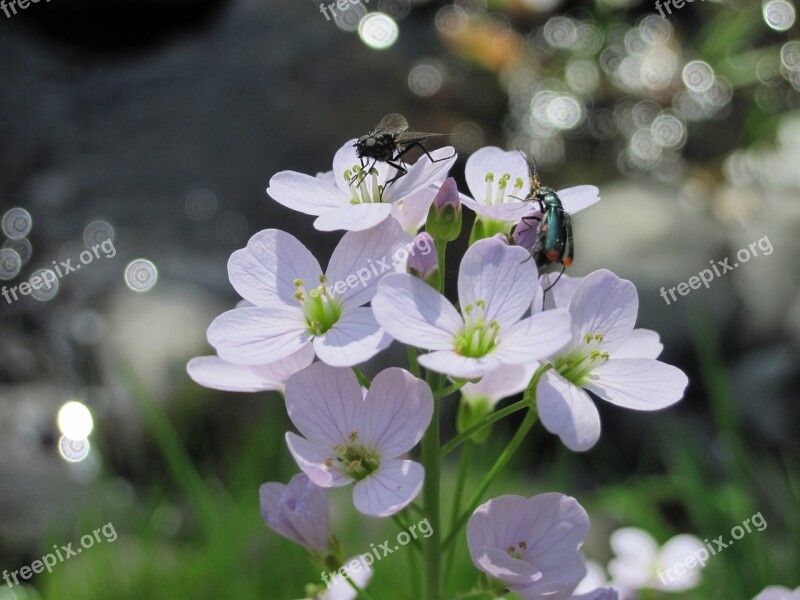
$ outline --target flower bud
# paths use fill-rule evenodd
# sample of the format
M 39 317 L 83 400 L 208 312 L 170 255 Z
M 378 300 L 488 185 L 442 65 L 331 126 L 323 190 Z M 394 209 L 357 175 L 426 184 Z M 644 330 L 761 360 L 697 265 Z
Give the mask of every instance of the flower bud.
M 434 199 L 431 206 L 426 223 L 426 229 L 434 238 L 449 241 L 455 240 L 460 233 L 462 222 L 462 210 L 458 190 L 455 180 L 451 177 L 445 180 Z
M 407 261 L 407 272 L 430 283 L 434 280 L 437 275 L 439 269 L 437 252 L 435 242 L 432 236 L 427 232 L 422 232 L 415 237 L 408 249 L 409 255 Z
M 533 248 L 539 229 L 540 221 L 535 219 L 541 219 L 542 214 L 539 210 L 534 210 L 524 216 L 515 227 L 511 236 L 514 245 L 524 248 L 530 252 Z

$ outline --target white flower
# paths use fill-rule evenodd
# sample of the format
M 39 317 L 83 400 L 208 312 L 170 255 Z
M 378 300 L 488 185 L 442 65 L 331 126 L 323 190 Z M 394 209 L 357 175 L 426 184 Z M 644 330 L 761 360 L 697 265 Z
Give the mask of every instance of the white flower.
M 430 153 L 433 161 L 425 155 L 412 165 L 408 166 L 408 172 L 387 187 L 386 182 L 395 176 L 397 170 L 383 162 L 376 163 L 372 172 L 354 179 L 360 166 L 354 145 L 355 140 L 350 140 L 336 152 L 333 162 L 333 171 L 312 176 L 292 171 L 282 171 L 271 178 L 267 193 L 280 204 L 297 211 L 319 217 L 314 222 L 315 228 L 322 231 L 344 230 L 361 231 L 379 224 L 392 214 L 394 203 L 409 199 L 411 214 L 403 225 L 407 227 L 417 213 L 418 204 L 424 204 L 427 196 L 415 194 L 443 182 L 457 157 L 452 146 L 435 150 Z
M 569 323 L 566 311 L 554 310 L 522 318 L 530 305 L 536 285 L 536 268 L 525 250 L 507 245 L 498 239 L 479 240 L 469 248 L 463 258 L 459 269 L 458 290 L 461 313 L 442 295 L 418 278 L 405 274 L 392 274 L 383 279 L 371 305 L 377 320 L 391 336 L 403 343 L 432 351 L 419 357 L 419 363 L 426 368 L 455 377 L 478 378 L 503 364 L 524 364 L 543 359 L 563 347 L 569 341 Z
M 557 310 L 568 309 L 572 319 L 572 341 L 551 360 L 555 368 L 547 371 L 542 375 L 537 388 L 537 404 L 541 420 L 545 428 L 558 435 L 567 447 L 575 451 L 586 451 L 598 441 L 601 429 L 599 414 L 587 391 L 615 405 L 635 410 L 650 411 L 666 408 L 680 400 L 688 383 L 686 375 L 680 369 L 656 360 L 662 349 L 658 335 L 652 331 L 634 328 L 638 310 L 638 299 L 635 286 L 629 281 L 621 279 L 607 270 L 598 270 L 583 278 L 573 287 L 567 279 L 564 288 L 559 290 L 560 281 L 553 289 Z M 537 292 L 532 308 L 534 312 L 541 309 L 541 293 Z
M 700 570 L 703 566 L 697 556 L 708 558 L 708 552 L 701 540 L 691 535 L 684 534 L 673 537 L 660 548 L 654 538 L 644 530 L 630 527 L 617 530 L 611 535 L 610 544 L 616 556 L 608 565 L 615 586 L 628 590 L 636 590 L 649 588 L 667 591 L 681 591 L 696 587 L 700 582 Z
M 371 309 L 363 306 L 372 299 L 379 281 L 386 273 L 404 269 L 404 261 L 393 260 L 395 253 L 402 251 L 412 238 L 392 219 L 369 230 L 345 234 L 333 253 L 325 276 L 311 252 L 290 234 L 272 229 L 256 233 L 245 248 L 234 253 L 228 263 L 230 281 L 239 294 L 256 306 L 233 309 L 219 316 L 209 327 L 208 338 L 222 359 L 239 364 L 256 365 L 277 361 L 312 343 L 317 356 L 323 361 L 336 366 L 351 366 L 367 360 L 392 342 L 374 319 Z
M 797 587 L 794 591 L 782 586 L 769 586 L 756 596 L 753 600 L 800 600 L 800 587 Z
M 530 194 L 530 182 L 527 162 L 519 151 L 505 151 L 496 147 L 484 147 L 474 153 L 468 158 L 465 168 L 465 178 L 472 197 L 462 196 L 462 202 L 481 217 L 496 221 L 517 222 L 535 207 L 533 203 L 521 201 Z M 580 185 L 555 192 L 559 197 L 566 212 L 573 214 L 599 201 L 599 190 L 593 185 Z

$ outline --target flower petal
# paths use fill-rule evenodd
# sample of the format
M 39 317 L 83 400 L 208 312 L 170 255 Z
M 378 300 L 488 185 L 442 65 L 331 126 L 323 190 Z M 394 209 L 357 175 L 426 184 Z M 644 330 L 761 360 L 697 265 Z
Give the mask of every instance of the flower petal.
M 375 227 L 362 231 L 345 233 L 332 255 L 326 273 L 328 287 L 333 288 L 337 298 L 344 303 L 354 306 L 360 306 L 369 302 L 376 293 L 378 283 L 384 275 L 404 268 L 403 260 L 397 260 L 395 255 L 404 256 L 413 238 L 405 232 L 394 219 L 387 219 Z M 339 289 L 346 288 L 342 294 L 337 291 L 337 284 Z
M 527 558 L 545 573 L 545 579 L 560 579 L 557 574 L 560 567 L 576 555 L 578 549 L 585 541 L 589 533 L 590 525 L 588 514 L 575 498 L 559 493 L 545 493 L 531 497 L 527 502 L 526 510 L 537 517 L 524 533 L 528 543 Z
M 461 388 L 462 395 L 467 398 L 486 398 L 493 406 L 504 398 L 514 395 L 526 389 L 539 365 L 535 362 L 528 362 L 524 364 L 503 364 L 488 372 L 476 383 L 468 383 Z
M 509 200 L 501 204 L 493 205 L 487 205 L 461 194 L 461 200 L 463 204 L 485 219 L 504 222 L 517 222 L 532 211 L 529 203 L 516 200 Z
M 630 281 L 621 279 L 608 270 L 602 269 L 585 276 L 577 287 L 571 299 L 569 309 L 573 319 L 574 341 L 582 341 L 587 334 L 603 334 L 603 341 L 599 347 L 610 353 L 620 347 L 633 331 L 638 311 L 638 299 L 635 286 Z
M 656 360 L 641 358 L 613 358 L 592 371 L 590 381 L 584 384 L 585 388 L 607 401 L 618 406 L 635 410 L 652 411 L 668 407 L 681 399 L 688 384 L 688 378 L 680 369 Z
M 367 394 L 363 409 L 360 413 L 359 439 L 367 445 L 376 449 L 384 457 L 391 458 L 396 457 L 412 449 L 419 442 L 431 419 L 433 410 L 433 396 L 429 385 L 401 368 L 387 368 L 375 377 Z
M 322 362 L 316 362 L 291 377 L 287 383 L 285 398 L 288 415 L 295 427 L 307 438 L 313 442 L 321 443 L 332 450 L 334 446 L 348 442 L 349 434 L 358 430 L 359 414 L 363 409 L 364 401 L 361 387 L 353 372 L 346 368 L 335 368 Z
M 362 231 L 377 225 L 389 217 L 391 213 L 391 205 L 386 203 L 364 203 L 360 204 L 344 204 L 337 208 L 321 214 L 314 222 L 314 227 L 320 231 L 334 231 L 338 230 L 355 231 Z
M 493 354 L 500 362 L 512 364 L 524 364 L 530 361 L 538 361 L 550 357 L 566 346 L 571 341 L 571 322 L 569 312 L 563 309 L 555 309 L 538 313 L 517 323 L 505 331 L 501 330 L 501 336 Z
M 336 574 L 330 577 L 330 585 L 326 591 L 321 595 L 316 595 L 315 600 L 355 600 L 358 596 L 358 594 L 346 579 L 336 571 Z M 371 579 L 373 574 L 373 570 L 361 557 L 365 555 L 359 555 L 346 560 L 343 564 L 347 569 L 350 579 L 363 590 Z M 349 565 L 355 561 L 359 563 L 358 569 L 350 569 Z
M 408 167 L 408 172 L 385 189 L 383 193 L 383 201 L 391 203 L 404 199 L 421 190 L 433 185 L 440 184 L 445 180 L 450 169 L 458 158 L 454 147 L 448 146 L 429 152 L 433 161 L 423 154 L 414 164 Z
M 221 358 L 230 362 L 248 365 L 260 365 L 274 362 L 298 351 L 312 340 L 300 306 L 275 306 L 271 308 L 241 308 L 228 311 L 217 317 L 210 325 L 207 334 L 208 341 L 214 347 Z
M 216 356 L 204 356 L 191 359 L 187 365 L 187 373 L 196 383 L 213 389 L 237 392 L 283 391 L 288 377 L 311 363 L 314 357 L 314 348 L 309 343 L 296 352 L 284 358 L 270 364 L 248 366 L 231 363 Z
M 340 367 L 348 367 L 365 362 L 390 345 L 392 341 L 391 337 L 380 327 L 375 318 L 371 308 L 367 307 L 353 307 L 344 306 L 338 321 L 324 334 L 314 339 L 314 346 L 317 356 L 324 362 L 330 365 Z
M 398 512 L 410 503 L 418 495 L 422 488 L 424 477 L 424 468 L 418 463 L 410 460 L 382 459 L 379 469 L 354 485 L 353 495 L 354 507 L 364 514 L 379 517 L 389 516 Z
M 378 287 L 378 291 L 371 304 L 376 319 L 391 336 L 401 342 L 412 346 L 434 350 L 443 350 L 453 348 L 455 337 L 463 327 L 463 320 L 458 312 L 446 298 L 424 282 L 408 274 L 390 274 L 382 279 Z
M 590 185 L 581 185 L 559 190 L 557 194 L 565 211 L 571 214 L 574 214 L 600 201 L 599 190 L 597 187 Z
M 332 450 L 328 450 L 324 445 L 310 441 L 291 432 L 287 432 L 285 438 L 289 449 L 297 464 L 313 483 L 322 487 L 341 487 L 352 482 L 351 478 L 338 467 Z
M 302 280 L 307 289 L 318 286 L 322 272 L 318 262 L 307 248 L 291 234 L 275 229 L 268 229 L 257 233 L 250 238 L 246 247 L 233 253 L 228 262 L 228 271 L 231 284 L 241 296 L 257 306 L 270 307 L 279 302 L 294 305 L 299 305 L 293 294 L 298 289 L 294 284 L 296 279 Z
M 486 194 L 486 177 L 487 173 L 493 173 L 497 182 L 504 173 L 509 173 L 511 182 L 515 181 L 518 176 L 523 179 L 523 188 L 516 193 L 520 198 L 527 197 L 530 191 L 530 181 L 528 175 L 528 165 L 526 160 L 519 151 L 505 151 L 497 147 L 490 146 L 479 149 L 468 158 L 465 167 L 465 177 L 469 191 L 477 202 L 482 204 Z
M 537 387 L 537 405 L 543 426 L 549 431 L 559 436 L 564 444 L 571 450 L 578 452 L 587 450 L 594 446 L 599 438 L 601 429 L 599 414 L 593 402 L 585 392 L 568 382 L 550 369 L 543 374 Z
M 429 186 L 391 204 L 391 213 L 394 219 L 398 221 L 403 229 L 407 232 L 413 235 L 425 224 L 430 207 L 438 191 L 435 186 Z
M 542 291 L 546 289 L 544 305 L 546 311 L 555 308 L 569 308 L 572 297 L 578 285 L 583 279 L 583 277 L 574 277 L 563 274 L 559 277 L 559 272 L 543 273 L 538 281 Z M 536 295 L 532 307 L 532 312 L 538 312 L 542 310 L 542 305 L 541 298 L 537 301 Z
M 296 542 L 323 552 L 327 548 L 328 528 L 328 506 L 325 491 L 311 482 L 307 476 L 301 473 L 294 476 L 287 485 L 276 483 L 264 483 L 259 490 L 262 515 L 268 525 L 283 535 Z
M 292 171 L 283 171 L 276 174 L 271 178 L 266 192 L 279 203 L 291 209 L 310 215 L 319 215 L 332 209 L 348 203 L 348 196 L 343 194 L 327 181 L 308 175 Z
M 537 281 L 537 272 L 535 264 L 526 251 L 518 247 L 510 246 L 495 238 L 490 238 L 477 241 L 468 248 L 461 262 L 458 279 L 458 298 L 463 312 L 468 305 L 479 311 L 476 302 L 485 301 L 484 318 L 486 322 L 496 320 L 502 329 L 515 324 L 530 307 Z
M 654 331 L 645 329 L 634 329 L 631 334 L 613 354 L 613 359 L 624 358 L 643 358 L 656 359 L 661 353 L 663 349 L 663 345 L 660 341 L 660 337 L 658 333 Z
M 435 351 L 418 356 L 419 364 L 428 369 L 454 377 L 470 379 L 481 377 L 501 364 L 496 355 L 491 353 L 479 358 L 468 357 L 458 354 L 452 349 Z

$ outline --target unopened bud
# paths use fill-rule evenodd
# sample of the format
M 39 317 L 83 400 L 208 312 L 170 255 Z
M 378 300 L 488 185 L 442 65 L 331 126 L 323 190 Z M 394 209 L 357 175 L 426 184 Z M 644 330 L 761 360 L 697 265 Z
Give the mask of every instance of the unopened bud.
M 426 229 L 434 238 L 449 241 L 455 240 L 460 233 L 462 222 L 462 212 L 460 198 L 455 180 L 451 177 L 445 180 L 434 199 L 428 214 Z
M 409 247 L 409 255 L 407 261 L 407 272 L 429 282 L 430 283 L 436 275 L 439 269 L 436 247 L 433 237 L 428 232 L 424 231 L 417 235 L 412 243 Z

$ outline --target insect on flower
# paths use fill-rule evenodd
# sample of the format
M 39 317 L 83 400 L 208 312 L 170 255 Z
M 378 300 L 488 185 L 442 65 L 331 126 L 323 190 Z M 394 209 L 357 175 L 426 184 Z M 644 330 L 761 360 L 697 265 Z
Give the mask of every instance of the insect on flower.
M 542 185 L 539 177 L 537 164 L 533 156 L 529 161 L 526 156 L 531 187 L 530 193 L 523 201 L 537 203 L 542 216 L 529 215 L 522 218 L 523 223 L 529 220 L 539 221 L 539 227 L 531 253 L 539 268 L 553 263 L 560 263 L 562 267 L 561 274 L 572 264 L 574 257 L 574 245 L 571 216 L 564 208 L 561 200 L 553 189 Z M 554 286 L 558 279 L 550 286 Z
M 443 134 L 409 131 L 409 126 L 405 117 L 398 113 L 390 113 L 383 117 L 373 130 L 359 138 L 355 144 L 357 155 L 361 162 L 362 170 L 353 177 L 363 179 L 377 162 L 385 162 L 396 169 L 396 175 L 385 183 L 387 187 L 408 172 L 403 159 L 404 155 L 414 147 L 420 148 L 430 161 L 435 163 L 452 157 L 434 159 L 424 145 L 428 138 L 438 136 L 445 136 L 450 134 Z M 369 168 L 365 168 L 371 159 L 373 161 Z

